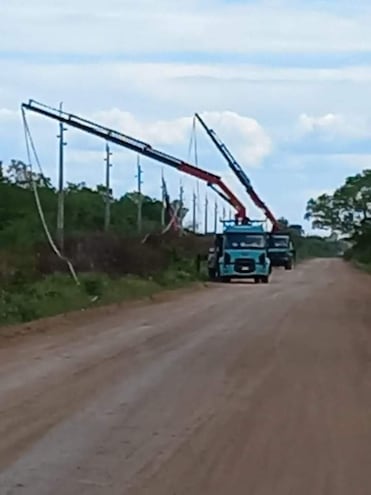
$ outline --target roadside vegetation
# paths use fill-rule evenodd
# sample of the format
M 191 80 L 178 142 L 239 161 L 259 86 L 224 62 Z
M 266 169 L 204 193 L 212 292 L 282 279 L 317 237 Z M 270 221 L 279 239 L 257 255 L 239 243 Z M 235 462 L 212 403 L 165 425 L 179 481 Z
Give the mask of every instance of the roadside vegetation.
M 343 254 L 345 259 L 353 262 L 358 266 L 362 266 L 366 271 L 371 271 L 371 170 L 368 169 L 359 174 L 347 178 L 343 185 L 338 188 L 332 195 L 326 194 L 322 194 L 318 198 L 312 199 L 308 202 L 307 209 L 306 218 L 312 221 L 313 227 L 322 229 L 329 230 L 334 238 L 340 239 L 343 244 Z
M 299 262 L 312 258 L 320 258 L 335 257 L 339 256 L 342 251 L 342 243 L 332 236 L 324 237 L 313 235 L 304 235 L 304 233 L 301 225 L 291 225 L 287 219 L 283 218 L 279 218 L 278 221 L 283 227 L 289 231 L 296 251 L 296 261 Z
M 94 190 L 83 184 L 67 184 L 65 192 L 65 235 L 64 254 L 72 263 L 78 274 L 80 285 L 76 285 L 69 273 L 65 263 L 57 258 L 46 242 L 35 205 L 33 192 L 24 164 L 13 160 L 6 170 L 0 166 L 0 325 L 24 322 L 69 311 L 145 297 L 150 297 L 161 290 L 182 287 L 193 282 L 205 280 L 206 268 L 200 265 L 198 256 L 205 257 L 211 242 L 210 238 L 200 235 L 190 234 L 180 238 L 172 234 L 160 235 L 161 228 L 162 202 L 147 196 L 141 196 L 143 208 L 142 228 L 143 234 L 137 234 L 137 193 L 127 193 L 120 198 L 111 198 L 111 224 L 108 232 L 104 232 L 104 210 L 105 188 L 98 185 Z M 298 261 L 313 257 L 335 256 L 339 254 L 339 243 L 331 238 L 304 237 L 299 226 L 292 229 Z M 55 234 L 57 193 L 50 180 L 38 174 L 34 174 L 47 223 Z M 359 241 L 353 249 L 363 249 L 363 240 Z
M 137 193 L 128 193 L 117 199 L 111 197 L 111 224 L 109 232 L 103 232 L 105 188 L 101 185 L 93 189 L 83 184 L 68 184 L 65 193 L 65 235 L 64 254 L 72 263 L 78 275 L 80 285 L 76 285 L 69 273 L 66 263 L 57 258 L 46 242 L 35 205 L 33 192 L 23 162 L 13 161 L 6 169 L 0 168 L 0 325 L 24 322 L 73 310 L 151 296 L 159 291 L 181 287 L 204 278 L 204 273 L 197 268 L 197 254 L 207 249 L 208 241 L 194 235 L 178 238 L 169 233 L 165 235 L 158 234 L 161 230 L 162 202 L 142 195 L 142 231 L 149 235 L 139 234 L 137 228 Z M 47 223 L 55 235 L 57 193 L 50 180 L 38 174 L 34 174 Z

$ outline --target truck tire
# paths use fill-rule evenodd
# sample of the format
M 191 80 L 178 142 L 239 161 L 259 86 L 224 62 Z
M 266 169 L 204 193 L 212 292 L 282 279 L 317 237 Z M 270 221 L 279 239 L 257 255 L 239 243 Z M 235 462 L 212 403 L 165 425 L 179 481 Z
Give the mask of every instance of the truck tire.
M 221 277 L 221 281 L 224 283 L 229 283 L 231 282 L 231 278 L 229 277 Z
M 265 284 L 268 284 L 269 282 L 269 277 L 267 274 L 266 276 L 262 276 L 261 278 L 261 282 Z
M 285 266 L 285 270 L 292 270 L 292 261 L 287 261 L 289 262 L 286 262 Z

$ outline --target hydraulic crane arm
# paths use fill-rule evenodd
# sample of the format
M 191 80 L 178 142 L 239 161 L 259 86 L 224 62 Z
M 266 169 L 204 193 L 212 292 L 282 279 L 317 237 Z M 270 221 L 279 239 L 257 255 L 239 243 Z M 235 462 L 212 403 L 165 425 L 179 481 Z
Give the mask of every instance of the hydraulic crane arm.
M 246 216 L 246 212 L 245 207 L 229 188 L 226 186 L 220 177 L 170 155 L 157 150 L 153 148 L 147 143 L 79 117 L 42 104 L 31 99 L 28 103 L 23 103 L 22 108 L 32 111 L 80 130 L 136 152 L 142 155 L 172 167 L 182 172 L 204 181 L 236 210 L 236 218 L 240 220 L 245 220 Z
M 222 155 L 223 155 L 230 167 L 246 190 L 255 205 L 263 211 L 266 217 L 270 220 L 275 230 L 279 225 L 277 220 L 271 211 L 258 195 L 253 188 L 250 180 L 247 176 L 245 172 L 236 160 L 223 142 L 219 139 L 214 130 L 210 129 L 203 120 L 197 112 L 195 116 L 213 142 Z

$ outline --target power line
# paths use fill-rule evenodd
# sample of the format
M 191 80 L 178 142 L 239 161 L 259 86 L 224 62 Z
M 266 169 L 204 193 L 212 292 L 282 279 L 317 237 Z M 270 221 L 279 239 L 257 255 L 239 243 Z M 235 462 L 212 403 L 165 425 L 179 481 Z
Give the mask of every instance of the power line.
M 36 206 L 43 229 L 50 246 L 59 259 L 60 259 L 66 263 L 68 267 L 72 277 L 77 285 L 81 285 L 71 261 L 65 256 L 61 252 L 58 248 L 52 237 L 45 218 L 44 211 L 43 211 L 33 171 L 32 162 L 31 149 L 34 155 L 35 160 L 40 172 L 40 177 L 44 177 L 42 168 L 29 126 L 26 117 L 25 111 L 22 107 L 22 114 L 25 138 L 26 147 L 28 162 L 30 170 L 30 180 L 32 185 Z

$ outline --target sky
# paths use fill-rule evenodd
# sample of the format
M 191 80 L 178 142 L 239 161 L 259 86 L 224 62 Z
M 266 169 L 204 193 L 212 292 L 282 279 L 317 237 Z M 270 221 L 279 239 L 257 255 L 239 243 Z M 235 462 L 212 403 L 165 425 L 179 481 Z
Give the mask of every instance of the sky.
M 309 230 L 311 226 L 303 220 L 307 200 L 324 192 L 332 192 L 348 176 L 371 166 L 371 29 L 371 1 L 352 2 L 341 0 L 193 0 L 178 2 L 174 0 L 39 0 L 0 0 L 0 160 L 7 164 L 12 158 L 27 161 L 20 110 L 21 103 L 33 99 L 57 107 L 62 100 L 65 110 L 148 142 L 153 147 L 194 163 L 196 159 L 193 143 L 197 142 L 197 162 L 199 166 L 220 175 L 246 205 L 251 217 L 260 216 L 216 149 L 199 126 L 193 131 L 193 114 L 198 111 L 226 144 L 246 171 L 258 193 L 277 216 L 283 216 Z M 68 128 L 65 153 L 66 180 L 94 185 L 104 181 L 104 141 Z M 54 121 L 28 114 L 30 125 L 45 174 L 56 180 L 58 127 Z M 122 148 L 112 147 L 112 184 L 116 197 L 136 188 L 136 155 Z M 190 207 L 194 190 L 199 194 L 198 216 L 201 223 L 207 187 L 165 166 L 163 170 L 172 198 L 176 197 L 183 185 L 186 204 Z M 143 158 L 143 193 L 160 197 L 161 164 Z M 213 205 L 216 196 L 208 190 L 209 205 Z M 214 207 L 209 207 L 209 219 L 211 223 Z M 218 207 L 221 214 L 223 205 L 220 199 Z

